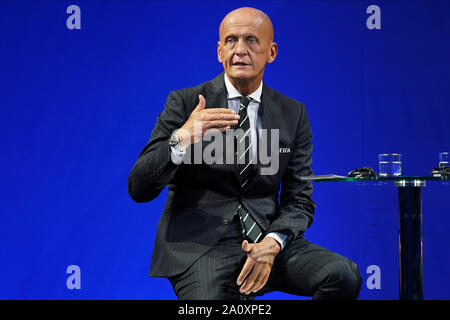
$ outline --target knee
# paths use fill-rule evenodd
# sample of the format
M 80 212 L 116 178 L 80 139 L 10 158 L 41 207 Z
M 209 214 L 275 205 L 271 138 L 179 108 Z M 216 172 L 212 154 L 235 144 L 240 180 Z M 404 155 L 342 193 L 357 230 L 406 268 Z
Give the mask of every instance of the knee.
M 356 299 L 358 296 L 361 289 L 362 279 L 358 268 L 356 264 L 347 259 L 335 262 L 334 262 L 326 268 L 328 272 L 325 277 L 323 284 L 330 289 L 330 297 L 334 295 L 331 292 L 335 292 L 334 297 L 338 299 Z
M 345 285 L 343 287 L 343 297 L 346 299 L 356 299 L 360 293 L 362 282 L 362 278 L 359 270 L 357 266 L 354 262 L 349 260 L 347 264 L 348 266 L 345 271 L 344 276 Z

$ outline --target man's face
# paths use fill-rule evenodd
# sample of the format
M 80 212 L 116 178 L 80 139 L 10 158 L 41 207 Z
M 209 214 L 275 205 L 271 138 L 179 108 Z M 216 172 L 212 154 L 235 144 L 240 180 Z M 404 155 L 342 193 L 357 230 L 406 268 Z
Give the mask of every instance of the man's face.
M 225 71 L 230 78 L 239 81 L 252 81 L 254 80 L 261 81 L 264 70 L 265 64 L 273 62 L 277 52 L 277 45 L 273 41 L 273 32 L 271 24 L 258 15 L 250 13 L 239 13 L 225 18 L 221 25 L 220 32 L 220 40 L 218 43 L 218 59 L 223 65 Z

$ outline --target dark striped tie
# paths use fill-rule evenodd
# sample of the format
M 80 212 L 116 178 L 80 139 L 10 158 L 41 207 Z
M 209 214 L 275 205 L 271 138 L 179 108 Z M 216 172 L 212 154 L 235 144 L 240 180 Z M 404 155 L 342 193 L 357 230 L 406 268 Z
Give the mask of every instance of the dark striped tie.
M 237 146 L 236 158 L 239 174 L 241 188 L 245 187 L 249 182 L 252 176 L 253 170 L 251 163 L 252 157 L 252 150 L 251 131 L 250 122 L 247 111 L 247 107 L 251 101 L 251 98 L 241 96 L 239 114 L 240 118 L 237 127 L 243 130 L 243 135 L 237 136 L 236 139 L 236 148 Z M 250 242 L 256 243 L 262 235 L 262 230 L 246 208 L 240 204 L 237 212 L 240 218 L 241 224 L 245 238 Z
M 239 175 L 242 189 L 248 183 L 251 177 L 252 173 L 252 168 L 251 164 L 252 156 L 252 148 L 251 133 L 250 120 L 247 112 L 247 108 L 250 102 L 251 102 L 251 98 L 245 97 L 241 97 L 240 101 L 240 105 L 239 114 L 240 118 L 237 127 L 238 129 L 242 129 L 243 134 L 236 137 L 237 140 L 236 143 L 237 150 L 236 155 L 236 161 L 239 171 Z
M 253 218 L 249 211 L 245 209 L 245 207 L 240 204 L 237 211 L 238 214 L 240 219 L 241 225 L 243 231 L 242 232 L 247 240 L 252 243 L 256 243 L 261 237 L 263 233 L 262 229 L 259 226 Z

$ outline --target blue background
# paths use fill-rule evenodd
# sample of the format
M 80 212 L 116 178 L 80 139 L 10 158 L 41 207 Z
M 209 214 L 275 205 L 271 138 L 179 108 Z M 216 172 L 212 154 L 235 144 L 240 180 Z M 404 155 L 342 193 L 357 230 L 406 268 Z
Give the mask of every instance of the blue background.
M 148 277 L 156 228 L 166 197 L 166 190 L 151 203 L 137 204 L 128 197 L 126 185 L 128 173 L 148 139 L 169 91 L 198 84 L 213 78 L 222 71 L 216 53 L 219 23 L 226 13 L 240 6 L 253 6 L 265 11 L 272 19 L 279 51 L 276 61 L 267 67 L 264 80 L 271 87 L 306 104 L 314 136 L 313 168 L 316 174 L 345 174 L 356 167 L 371 166 L 377 170 L 377 153 L 394 152 L 403 153 L 403 173 L 407 175 L 428 175 L 438 161 L 438 152 L 450 151 L 448 122 L 450 114 L 450 1 L 243 1 L 146 1 L 142 0 L 88 1 L 4 1 L 0 3 L 0 84 L 2 172 L 0 234 L 0 299 L 176 299 L 168 280 Z M 397 190 L 392 184 L 381 186 L 364 186 L 336 183 L 315 185 L 314 198 L 318 205 L 314 223 L 307 232 L 308 239 L 351 258 L 359 265 L 364 281 L 360 299 L 398 299 L 398 247 Z M 450 299 L 450 250 L 448 239 L 450 220 L 449 186 L 429 182 L 423 193 L 424 273 L 424 295 L 426 299 Z M 73 264 L 81 267 L 81 291 L 66 288 L 66 267 Z M 368 30 L 366 8 L 373 3 L 381 7 L 381 30 Z M 81 7 L 81 30 L 68 30 L 66 9 L 71 3 Z M 365 271 L 372 264 L 381 268 L 381 290 L 369 290 L 365 282 L 369 275 Z M 265 295 L 265 299 L 290 299 L 298 297 L 276 292 Z

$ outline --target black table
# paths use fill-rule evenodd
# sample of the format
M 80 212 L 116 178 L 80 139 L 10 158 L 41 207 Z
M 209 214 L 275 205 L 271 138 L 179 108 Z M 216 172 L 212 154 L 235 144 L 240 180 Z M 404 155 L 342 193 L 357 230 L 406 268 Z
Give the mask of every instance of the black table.
M 316 183 L 323 182 L 361 182 L 374 183 L 384 181 L 393 181 L 398 190 L 398 210 L 399 244 L 399 296 L 400 300 L 423 300 L 423 244 L 422 221 L 422 188 L 426 186 L 426 181 L 437 181 L 441 183 L 450 185 L 450 178 L 446 177 L 418 176 L 400 176 L 398 177 L 355 178 L 350 177 L 313 179 Z

